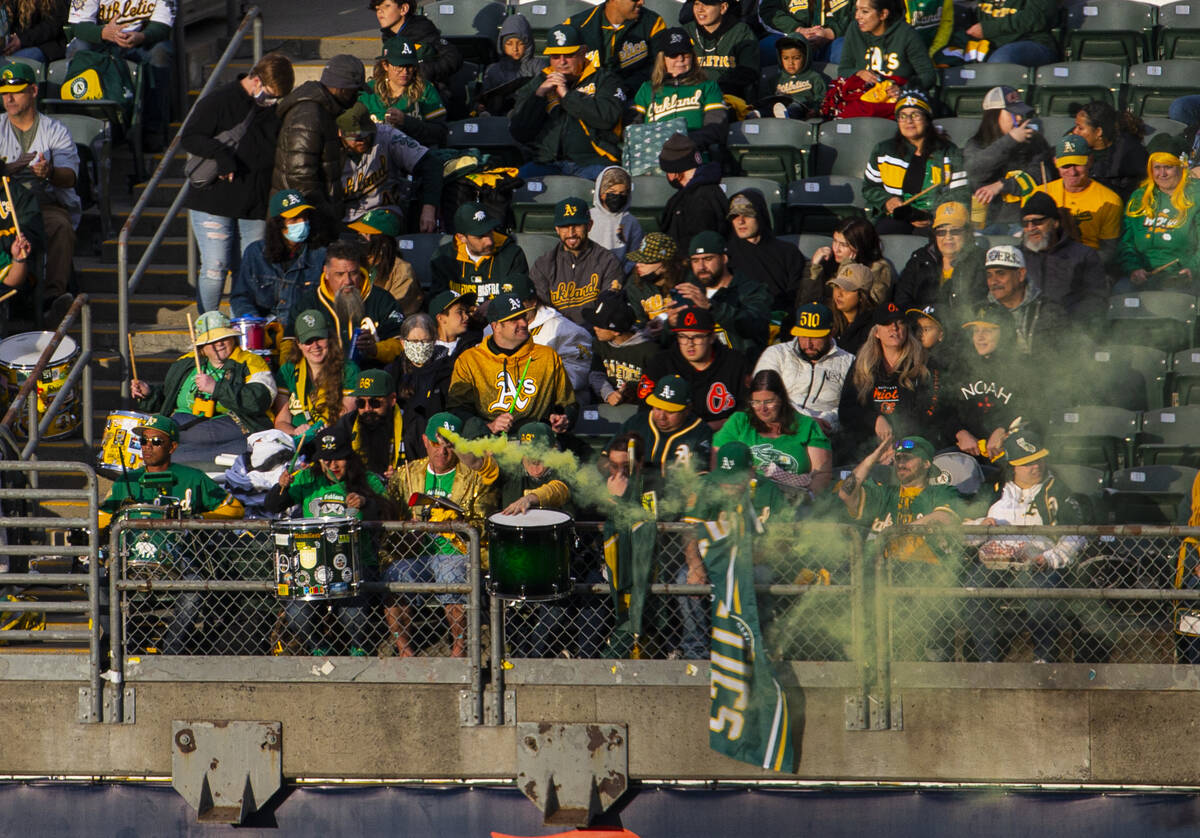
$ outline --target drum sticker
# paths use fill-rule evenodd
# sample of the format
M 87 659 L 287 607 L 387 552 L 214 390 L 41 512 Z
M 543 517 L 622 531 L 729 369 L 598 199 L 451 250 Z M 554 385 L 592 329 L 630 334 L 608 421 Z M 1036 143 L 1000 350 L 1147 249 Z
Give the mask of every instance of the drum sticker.
M 310 581 L 310 574 L 302 570 L 297 570 L 294 575 L 295 583 L 299 586 L 306 586 Z
M 348 586 L 343 583 L 335 583 L 329 586 L 329 590 L 330 594 L 340 594 L 348 592 Z
M 348 583 L 353 581 L 354 576 L 353 569 L 347 568 L 342 571 L 342 578 L 344 582 Z
M 318 550 L 311 548 L 303 548 L 299 550 L 299 565 L 307 570 L 311 570 L 316 566 L 318 558 Z
M 325 584 L 329 582 L 330 578 L 330 571 L 328 567 L 320 566 L 314 572 L 314 576 L 317 582 L 321 584 Z
M 346 569 L 347 565 L 347 559 L 345 554 L 339 553 L 333 557 L 333 565 L 335 569 L 340 570 Z
M 278 571 L 281 575 L 287 573 L 290 569 L 290 559 L 286 556 L 280 556 L 278 560 Z
M 285 597 L 289 595 L 289 585 L 281 583 L 277 585 L 277 596 Z
M 338 540 L 339 533 L 337 529 L 332 527 L 326 529 L 324 534 L 326 540 L 330 543 L 336 543 Z
M 289 534 L 283 533 L 276 533 L 274 536 L 274 542 L 276 546 L 288 546 L 290 542 Z

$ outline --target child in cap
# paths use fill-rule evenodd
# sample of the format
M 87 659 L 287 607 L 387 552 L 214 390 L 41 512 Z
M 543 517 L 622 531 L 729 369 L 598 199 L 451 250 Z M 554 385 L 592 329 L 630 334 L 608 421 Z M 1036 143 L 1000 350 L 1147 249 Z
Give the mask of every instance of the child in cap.
M 659 345 L 637 328 L 637 312 L 622 290 L 603 293 L 591 314 L 590 321 L 595 335 L 589 384 L 598 399 L 612 405 L 637 403 L 637 383 L 650 360 L 660 351 Z

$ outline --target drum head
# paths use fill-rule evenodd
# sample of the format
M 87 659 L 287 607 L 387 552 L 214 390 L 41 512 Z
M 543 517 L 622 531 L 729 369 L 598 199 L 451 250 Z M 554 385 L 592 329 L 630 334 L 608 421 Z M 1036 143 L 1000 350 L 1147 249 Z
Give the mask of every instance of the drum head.
M 152 418 L 150 414 L 136 411 L 128 411 L 121 410 L 117 411 L 110 411 L 108 415 L 110 421 L 115 417 L 125 418 L 134 420 L 136 424 L 140 425 L 148 421 Z
M 54 332 L 27 332 L 10 337 L 0 342 L 0 363 L 15 368 L 34 367 L 42 352 L 49 344 L 54 336 Z M 64 336 L 49 362 L 51 366 L 59 364 L 69 359 L 78 352 L 77 344 L 70 336 Z
M 488 522 L 499 526 L 516 527 L 550 527 L 567 523 L 572 520 L 571 516 L 559 510 L 543 509 L 533 509 L 521 515 L 509 515 L 501 513 L 495 513 L 488 517 Z
M 272 522 L 272 528 L 284 531 L 302 531 L 319 530 L 331 526 L 336 527 L 353 525 L 358 523 L 358 519 L 347 517 L 319 517 L 315 518 L 287 519 L 280 519 Z

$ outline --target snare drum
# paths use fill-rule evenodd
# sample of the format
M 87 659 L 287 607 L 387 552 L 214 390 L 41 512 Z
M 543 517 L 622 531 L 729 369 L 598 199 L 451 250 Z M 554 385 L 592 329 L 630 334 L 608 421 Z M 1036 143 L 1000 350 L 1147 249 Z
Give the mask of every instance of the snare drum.
M 344 598 L 355 596 L 361 581 L 359 550 L 360 522 L 354 518 L 331 518 L 276 520 L 272 526 L 275 549 L 275 568 L 278 597 L 282 599 L 313 601 Z
M 231 320 L 231 327 L 239 333 L 239 343 L 242 350 L 265 356 L 273 354 L 267 346 L 267 318 L 256 316 L 247 315 Z
M 156 530 L 139 530 L 134 528 L 124 531 L 122 537 L 124 546 L 126 578 L 162 578 L 171 575 L 172 559 L 176 557 L 180 533 Z M 179 499 L 163 497 L 160 503 L 133 504 L 121 507 L 115 519 L 125 521 L 162 520 L 178 521 L 183 517 Z
M 98 470 L 119 476 L 126 470 L 141 468 L 143 464 L 141 453 L 141 440 L 135 432 L 136 428 L 145 425 L 152 417 L 148 414 L 135 411 L 111 411 L 108 416 L 105 428 L 97 454 L 97 466 Z
M 573 541 L 573 520 L 568 514 L 556 510 L 536 509 L 521 515 L 493 514 L 486 520 L 489 545 L 489 563 L 488 590 L 496 598 L 508 600 L 552 600 L 566 597 L 572 592 L 573 581 L 570 575 L 570 548 Z
M 27 332 L 0 341 L 0 378 L 3 382 L 1 401 L 5 410 L 11 404 L 17 392 L 33 370 L 41 354 L 53 337 L 53 332 Z M 52 357 L 42 372 L 36 386 L 36 396 L 39 421 L 61 388 L 80 351 L 76 342 L 70 336 L 64 336 Z M 61 409 L 48 428 L 45 438 L 57 438 L 70 435 L 78 429 L 81 422 L 79 391 L 73 391 L 64 401 Z M 27 437 L 27 409 L 23 409 L 14 428 L 18 436 Z

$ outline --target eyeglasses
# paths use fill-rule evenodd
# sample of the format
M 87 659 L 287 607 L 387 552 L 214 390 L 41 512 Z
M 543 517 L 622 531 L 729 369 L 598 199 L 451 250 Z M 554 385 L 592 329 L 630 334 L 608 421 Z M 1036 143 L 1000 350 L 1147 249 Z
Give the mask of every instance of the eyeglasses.
M 779 398 L 770 398 L 772 399 L 758 400 L 751 399 L 749 404 L 753 407 L 758 408 L 770 407 L 779 404 Z
M 170 440 L 165 437 L 149 437 L 143 436 L 141 439 L 141 443 L 143 447 L 164 447 L 170 444 Z
M 1049 217 L 1042 217 L 1040 218 L 1027 218 L 1022 220 L 1022 226 L 1026 228 L 1031 227 L 1040 226 L 1051 220 Z
M 935 230 L 935 235 L 938 237 L 942 237 L 959 236 L 965 234 L 965 228 L 959 227 L 954 228 L 948 227 L 942 227 Z
M 704 333 L 693 335 L 688 335 L 680 333 L 677 333 L 676 337 L 680 343 L 694 344 L 703 342 L 713 336 L 709 333 Z
M 372 397 L 370 398 L 356 398 L 355 402 L 357 409 L 362 410 L 367 408 L 368 406 L 372 409 L 379 409 L 383 407 L 386 399 L 378 397 Z
M 898 122 L 916 122 L 924 119 L 920 112 L 907 111 L 903 111 L 895 117 Z

